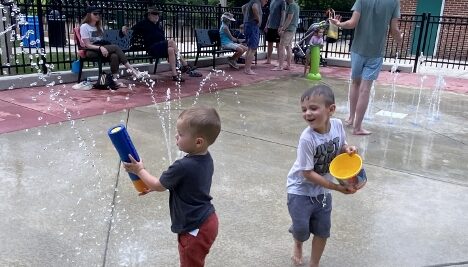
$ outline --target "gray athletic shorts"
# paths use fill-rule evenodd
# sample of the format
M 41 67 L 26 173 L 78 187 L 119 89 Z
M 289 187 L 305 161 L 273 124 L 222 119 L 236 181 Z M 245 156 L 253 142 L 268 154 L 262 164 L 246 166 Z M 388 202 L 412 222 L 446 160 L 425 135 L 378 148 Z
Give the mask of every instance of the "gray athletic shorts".
M 315 236 L 326 238 L 330 237 L 332 203 L 332 197 L 330 193 L 324 195 L 322 194 L 316 197 L 304 196 L 302 195 L 288 194 L 287 199 L 288 210 L 292 220 L 292 224 L 289 231 L 297 241 L 303 242 L 309 239 L 311 233 Z

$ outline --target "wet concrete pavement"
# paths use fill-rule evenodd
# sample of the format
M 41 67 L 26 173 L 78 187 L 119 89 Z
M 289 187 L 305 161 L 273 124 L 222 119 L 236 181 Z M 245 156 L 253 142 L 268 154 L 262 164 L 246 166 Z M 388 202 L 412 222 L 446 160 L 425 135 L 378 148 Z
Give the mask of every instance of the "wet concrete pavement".
M 222 119 L 222 133 L 210 150 L 216 164 L 211 196 L 221 222 L 219 236 L 207 259 L 207 266 L 289 266 L 293 240 L 287 230 L 290 224 L 286 203 L 286 176 L 295 158 L 298 137 L 305 125 L 300 113 L 299 98 L 302 92 L 314 83 L 293 75 L 287 79 L 283 78 L 176 100 L 171 102 L 125 110 L 76 120 L 73 125 L 70 121 L 0 135 L 2 166 L 0 170 L 0 215 L 0 266 L 178 266 L 177 238 L 170 230 L 167 192 L 138 197 L 127 175 L 119 165 L 118 156 L 107 137 L 107 129 L 116 124 L 128 122 L 128 130 L 148 170 L 158 176 L 178 155 L 173 136 L 175 120 L 182 109 L 197 103 L 216 107 Z M 450 92 L 442 92 L 439 117 L 428 119 L 428 101 L 433 91 L 423 90 L 418 119 L 415 119 L 415 98 L 419 93 L 417 89 L 397 87 L 394 112 L 408 114 L 404 119 L 375 115 L 380 110 L 389 110 L 389 99 L 392 94 L 391 86 L 377 85 L 373 108 L 374 117 L 363 122 L 374 133 L 366 137 L 352 136 L 347 128 L 348 143 L 357 145 L 362 156 L 369 180 L 365 187 L 353 195 L 333 194 L 332 236 L 329 240 L 322 259 L 322 266 L 423 266 L 468 263 L 468 184 L 466 159 L 468 155 L 466 120 L 468 116 L 467 95 Z M 335 117 L 345 119 L 348 84 L 346 80 L 326 78 L 322 81 L 334 87 L 338 109 Z M 306 263 L 310 256 L 310 241 L 304 246 Z

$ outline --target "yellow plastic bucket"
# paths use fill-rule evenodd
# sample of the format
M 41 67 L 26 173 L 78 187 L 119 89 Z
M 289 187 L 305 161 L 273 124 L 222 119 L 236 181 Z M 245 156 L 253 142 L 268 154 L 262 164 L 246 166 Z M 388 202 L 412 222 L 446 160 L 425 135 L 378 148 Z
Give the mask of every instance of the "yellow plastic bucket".
M 342 184 L 353 185 L 358 183 L 357 175 L 362 168 L 362 158 L 358 154 L 354 154 L 350 155 L 346 153 L 343 153 L 334 158 L 331 163 L 329 169 L 331 174 Z

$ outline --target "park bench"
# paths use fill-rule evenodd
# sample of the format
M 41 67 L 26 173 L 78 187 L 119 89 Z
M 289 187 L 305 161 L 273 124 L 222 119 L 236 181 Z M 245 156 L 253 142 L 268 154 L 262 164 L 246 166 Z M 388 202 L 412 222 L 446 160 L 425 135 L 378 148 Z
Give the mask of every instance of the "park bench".
M 219 30 L 217 29 L 195 29 L 195 34 L 197 46 L 197 52 L 194 65 L 197 66 L 200 52 L 207 52 L 212 54 L 212 65 L 214 70 L 216 67 L 216 57 L 219 57 L 220 54 L 229 53 L 235 52 L 235 50 L 229 49 L 222 49 L 221 44 Z M 257 56 L 255 53 L 255 65 L 257 62 Z
M 127 34 L 124 36 L 120 30 L 106 30 L 104 33 L 104 40 L 108 41 L 112 44 L 119 46 L 124 53 L 133 52 L 138 52 L 142 51 L 145 52 L 145 56 L 148 57 L 142 38 L 138 36 L 133 36 L 133 31 L 129 30 Z M 101 55 L 97 58 L 90 58 L 86 57 L 86 51 L 90 50 L 98 52 L 99 54 L 102 53 L 98 50 L 89 49 L 84 47 L 84 44 L 81 38 L 80 32 L 80 28 L 78 27 L 73 29 L 75 41 L 78 47 L 78 54 L 80 61 L 79 71 L 78 76 L 78 82 L 81 82 L 82 71 L 85 61 L 97 63 L 98 67 L 98 75 L 100 76 L 102 72 L 102 64 L 109 61 Z M 160 59 L 156 57 L 154 60 L 155 64 L 153 73 L 156 73 L 158 63 Z M 153 63 L 153 58 L 150 57 L 150 63 Z

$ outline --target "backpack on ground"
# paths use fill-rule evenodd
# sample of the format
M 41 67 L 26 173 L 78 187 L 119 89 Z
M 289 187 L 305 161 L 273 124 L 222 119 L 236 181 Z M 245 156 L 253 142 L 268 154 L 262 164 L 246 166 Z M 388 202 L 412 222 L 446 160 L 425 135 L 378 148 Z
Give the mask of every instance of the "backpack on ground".
M 116 82 L 115 82 L 112 74 L 109 74 L 105 72 L 102 72 L 102 73 L 97 81 L 93 86 L 94 89 L 106 90 L 108 89 L 117 90 L 119 87 Z

